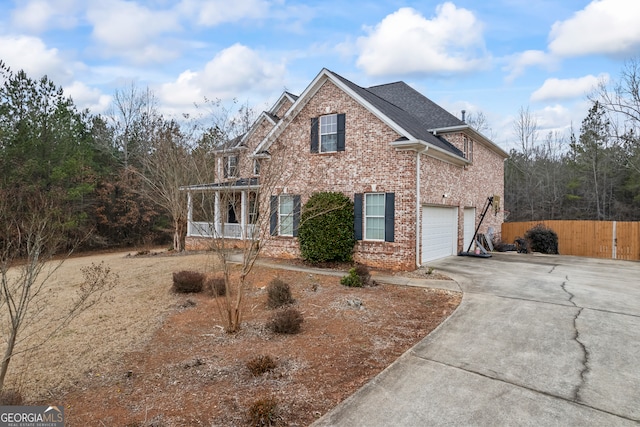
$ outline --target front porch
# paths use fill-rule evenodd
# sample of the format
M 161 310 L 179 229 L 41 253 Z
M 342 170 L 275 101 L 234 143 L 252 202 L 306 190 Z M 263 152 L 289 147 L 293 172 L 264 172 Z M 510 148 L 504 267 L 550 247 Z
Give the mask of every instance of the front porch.
M 187 237 L 208 238 L 217 238 L 241 240 L 253 240 L 258 238 L 258 191 L 259 187 L 257 178 L 250 178 L 227 183 L 220 183 L 183 187 L 187 194 L 188 212 Z

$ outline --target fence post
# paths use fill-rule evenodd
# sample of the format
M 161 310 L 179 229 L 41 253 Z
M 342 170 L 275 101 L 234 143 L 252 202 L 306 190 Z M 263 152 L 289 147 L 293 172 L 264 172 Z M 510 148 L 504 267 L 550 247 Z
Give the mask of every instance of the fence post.
M 612 235 L 612 259 L 617 259 L 617 221 L 613 221 L 613 223 L 612 228 L 613 226 Z

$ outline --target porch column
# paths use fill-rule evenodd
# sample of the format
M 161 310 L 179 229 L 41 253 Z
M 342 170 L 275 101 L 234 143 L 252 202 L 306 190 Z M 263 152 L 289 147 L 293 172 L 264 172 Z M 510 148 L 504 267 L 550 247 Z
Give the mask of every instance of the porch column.
M 222 229 L 221 218 L 222 218 L 221 214 L 220 205 L 221 201 L 220 198 L 220 192 L 216 191 L 215 193 L 214 206 L 214 237 L 222 237 Z
M 187 236 L 191 236 L 192 228 L 193 209 L 192 204 L 192 196 L 191 192 L 187 192 L 187 203 L 188 207 L 187 218 Z
M 243 190 L 241 193 L 241 213 L 240 217 L 241 217 L 240 221 L 241 231 L 241 238 L 244 239 L 246 238 L 246 226 L 247 220 L 246 222 L 247 211 L 246 207 L 247 199 L 247 192 Z

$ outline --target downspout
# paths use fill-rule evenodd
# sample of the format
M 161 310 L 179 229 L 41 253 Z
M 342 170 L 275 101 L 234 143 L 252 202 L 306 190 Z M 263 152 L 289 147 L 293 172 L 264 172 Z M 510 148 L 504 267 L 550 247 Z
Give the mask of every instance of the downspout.
M 427 151 L 428 147 L 426 146 L 420 150 L 416 150 L 416 266 L 419 267 L 421 266 L 421 258 L 420 254 L 421 244 L 421 175 L 421 155 Z
M 416 220 L 416 266 L 419 268 L 421 265 L 420 247 L 421 241 L 421 237 L 420 233 L 421 229 L 421 191 L 420 180 L 421 158 L 421 151 L 417 149 L 416 154 Z

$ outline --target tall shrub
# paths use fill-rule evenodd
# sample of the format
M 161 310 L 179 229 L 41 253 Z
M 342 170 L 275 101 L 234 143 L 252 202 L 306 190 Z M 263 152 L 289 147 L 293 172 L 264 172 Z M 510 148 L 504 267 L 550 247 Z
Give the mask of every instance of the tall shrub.
M 558 254 L 558 237 L 556 232 L 542 224 L 538 224 L 526 232 L 525 237 L 530 244 L 531 250 L 542 253 L 549 254 Z
M 298 235 L 302 258 L 311 262 L 342 261 L 350 261 L 355 243 L 354 226 L 354 211 L 353 202 L 342 193 L 333 192 L 314 193 L 303 207 L 301 222 Z

